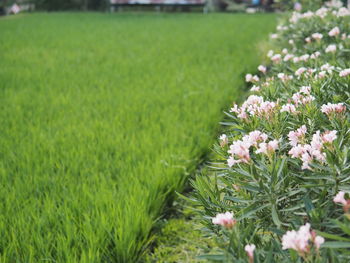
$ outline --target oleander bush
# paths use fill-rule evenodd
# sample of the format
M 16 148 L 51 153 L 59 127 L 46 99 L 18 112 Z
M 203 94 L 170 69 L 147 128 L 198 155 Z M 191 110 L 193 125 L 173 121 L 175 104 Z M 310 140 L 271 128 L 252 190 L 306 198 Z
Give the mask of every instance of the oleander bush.
M 341 2 L 333 1 L 313 12 L 294 13 L 277 27 L 277 33 L 271 35 L 273 49 L 268 52 L 267 56 L 270 62 L 258 67 L 259 75 L 246 74 L 246 81 L 251 83 L 251 93 L 241 106 L 236 104 L 226 113 L 225 134 L 221 135 L 218 144 L 214 146 L 215 154 L 210 173 L 198 176 L 193 180 L 194 192 L 189 199 L 195 207 L 204 225 L 205 236 L 218 240 L 220 253 L 211 253 L 202 257 L 212 261 L 237 262 L 350 262 L 350 202 L 348 194 L 350 190 L 350 117 L 349 113 L 350 93 L 350 10 L 341 6 Z

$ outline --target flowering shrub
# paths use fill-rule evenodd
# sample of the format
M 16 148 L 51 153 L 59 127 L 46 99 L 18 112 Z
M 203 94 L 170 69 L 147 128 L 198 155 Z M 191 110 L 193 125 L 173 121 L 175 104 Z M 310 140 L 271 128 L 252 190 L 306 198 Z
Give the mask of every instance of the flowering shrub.
M 207 176 L 198 176 L 193 182 L 194 192 L 190 200 L 193 204 L 202 208 L 199 213 L 208 233 L 220 241 L 222 254 L 207 256 L 216 260 L 238 262 L 350 262 L 350 253 L 345 249 L 350 248 L 350 201 L 346 192 L 350 192 L 349 178 L 350 172 L 350 125 L 349 121 L 350 83 L 350 11 L 338 2 L 334 1 L 319 9 L 302 13 L 294 12 L 289 19 L 277 27 L 278 32 L 272 35 L 275 50 L 268 51 L 269 65 L 262 65 L 258 67 L 259 74 L 246 74 L 246 81 L 252 84 L 249 96 L 241 106 L 234 104 L 227 114 L 229 120 L 225 124 L 228 131 L 220 137 L 215 149 L 217 160 L 213 161 L 213 173 Z M 343 210 L 339 209 L 338 203 L 343 206 Z

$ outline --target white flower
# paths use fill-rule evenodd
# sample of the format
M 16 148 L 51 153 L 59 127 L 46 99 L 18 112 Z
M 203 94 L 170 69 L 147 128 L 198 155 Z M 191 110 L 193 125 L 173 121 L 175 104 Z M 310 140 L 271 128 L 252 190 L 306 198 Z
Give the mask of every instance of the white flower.
M 269 50 L 267 54 L 267 57 L 271 58 L 273 56 L 274 52 L 273 50 Z

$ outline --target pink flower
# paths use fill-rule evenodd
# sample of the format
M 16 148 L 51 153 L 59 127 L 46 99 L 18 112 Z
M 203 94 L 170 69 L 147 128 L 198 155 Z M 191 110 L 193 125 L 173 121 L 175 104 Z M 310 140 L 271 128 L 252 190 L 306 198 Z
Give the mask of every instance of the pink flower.
M 284 58 L 283 57 L 283 61 L 287 62 L 288 61 L 294 57 L 294 55 L 292 54 L 286 54 Z
M 310 57 L 310 55 L 309 54 L 305 54 L 299 57 L 300 62 L 301 61 L 307 62 Z
M 250 95 L 247 99 L 242 105 L 243 106 L 239 107 L 235 104 L 230 110 L 230 112 L 234 112 L 236 113 L 238 118 L 242 119 L 246 119 L 248 117 L 248 113 L 251 116 L 258 116 L 268 118 L 274 111 L 277 106 L 276 102 L 264 101 L 263 97 L 254 95 Z
M 329 31 L 328 35 L 332 37 L 336 36 L 340 34 L 340 30 L 339 27 L 334 27 L 333 29 Z
M 256 150 L 256 154 L 262 153 L 267 155 L 268 153 L 267 147 L 267 143 L 260 143 L 258 149 Z
M 328 9 L 324 7 L 321 8 L 316 11 L 316 15 L 322 18 L 323 18 L 327 15 Z
M 243 162 L 240 160 L 233 159 L 235 158 L 231 156 L 227 159 L 227 163 L 229 167 L 235 166 L 234 165 Z
M 299 57 L 294 57 L 293 60 L 294 63 L 298 63 L 299 61 Z
M 321 71 L 317 74 L 319 75 L 316 75 L 316 78 L 321 79 L 325 77 L 326 75 L 326 71 Z
M 254 255 L 254 251 L 256 247 L 254 244 L 248 244 L 245 246 L 245 250 L 251 262 L 253 262 Z
M 317 251 L 318 250 L 319 250 L 321 245 L 325 241 L 323 237 L 319 236 L 317 236 L 315 231 L 311 231 L 310 228 L 310 224 L 308 223 L 300 227 L 298 231 L 293 230 L 291 231 L 287 231 L 285 235 L 283 235 L 282 240 L 282 249 L 292 249 L 298 252 L 300 256 L 306 256 L 304 255 L 312 252 L 311 247 L 313 244 Z
M 258 115 L 267 117 L 273 112 L 276 107 L 276 103 L 275 102 L 265 101 L 259 105 L 261 106 L 259 107 L 257 113 L 258 111 Z
M 326 53 L 334 53 L 337 49 L 336 45 L 334 44 L 330 44 L 325 50 Z
M 273 140 L 269 142 L 268 141 L 268 145 L 267 147 L 269 151 L 276 151 L 279 147 L 279 140 L 273 139 L 275 140 Z
M 259 86 L 255 86 L 255 84 L 250 90 L 250 91 L 255 92 L 259 92 L 260 91 L 260 87 Z
M 277 140 L 273 140 L 267 143 L 264 142 L 259 144 L 259 146 L 256 152 L 257 154 L 261 153 L 267 155 L 274 153 L 279 147 L 279 141 Z
M 341 191 L 334 197 L 333 202 L 336 203 L 341 203 L 339 204 L 347 205 L 347 200 L 343 197 L 345 196 L 345 192 Z
M 321 40 L 323 37 L 323 35 L 319 33 L 314 33 L 312 34 L 312 38 L 314 38 L 316 40 Z
M 336 14 L 337 17 L 350 16 L 350 10 L 348 8 L 342 7 L 341 7 Z
M 228 212 L 224 213 L 220 213 L 215 216 L 217 217 L 212 218 L 212 223 L 214 224 L 223 226 L 227 228 L 232 228 L 234 226 L 235 222 L 235 220 L 233 218 L 233 213 L 231 212 Z
M 283 82 L 293 79 L 293 76 L 291 75 L 287 75 L 284 73 L 279 73 L 278 72 L 277 77 L 283 81 Z
M 309 151 L 312 151 L 312 149 L 320 150 L 322 149 L 323 145 L 323 140 L 321 134 L 320 136 L 320 132 L 319 130 L 314 134 L 313 135 L 311 143 L 311 147 L 313 148 Z
M 312 38 L 308 37 L 306 38 L 305 39 L 306 44 L 307 43 L 311 43 L 311 39 Z
M 350 68 L 346 68 L 348 69 L 343 69 L 345 70 L 340 71 L 339 76 L 341 77 L 345 77 L 349 75 L 350 75 Z
M 303 125 L 295 131 L 290 131 L 288 135 L 288 136 L 290 143 L 291 146 L 295 146 L 299 143 L 301 139 L 303 139 L 307 131 L 307 129 L 305 125 Z
M 267 69 L 266 68 L 265 66 L 261 65 L 259 65 L 258 68 L 259 71 L 265 74 Z
M 251 143 L 250 142 L 238 140 L 238 141 L 233 142 L 233 143 L 228 151 L 229 154 L 231 154 L 231 157 L 227 160 L 228 162 L 228 164 L 231 168 L 234 164 L 241 163 L 249 163 L 250 159 L 249 148 L 251 147 Z M 237 159 L 234 159 L 234 157 L 238 157 L 238 161 Z
M 268 137 L 267 134 L 261 132 L 261 131 L 256 130 L 249 133 L 249 134 L 244 136 L 242 139 L 242 141 L 248 143 L 246 144 L 252 145 L 256 147 L 260 142 L 264 142 L 266 141 Z
M 271 61 L 273 61 L 275 63 L 279 63 L 280 62 L 282 57 L 281 56 L 280 54 L 276 54 L 271 57 Z
M 246 74 L 245 78 L 246 82 L 257 82 L 259 81 L 259 77 L 256 75 L 253 76 L 252 74 Z
M 282 240 L 282 249 L 292 249 L 297 251 L 300 253 L 307 252 L 309 244 L 309 240 L 311 239 L 310 226 L 309 222 L 305 225 L 300 227 L 299 231 L 291 230 L 293 231 L 287 231 L 285 235 L 283 235 Z
M 322 54 L 318 51 L 314 52 L 313 54 L 311 54 L 310 58 L 313 59 L 319 58 L 318 57 Z
M 294 10 L 300 12 L 302 9 L 302 5 L 298 2 L 297 1 L 294 5 Z
M 328 131 L 324 133 L 323 132 L 322 138 L 322 142 L 325 143 L 331 143 L 335 140 L 337 139 L 337 131 L 335 130 L 331 131 Z
M 287 153 L 293 157 L 291 158 L 301 158 L 302 155 L 305 151 L 303 146 L 299 144 L 297 145 L 292 147 L 290 151 Z
M 321 245 L 325 242 L 325 239 L 324 238 L 320 236 L 316 236 L 314 240 L 314 243 L 317 250 L 319 250 Z
M 311 87 L 309 86 L 303 86 L 301 87 L 299 92 L 305 94 L 305 95 L 309 95 L 311 90 Z
M 281 108 L 280 112 L 288 112 L 292 114 L 296 114 L 297 112 L 296 107 L 292 104 L 288 103 L 284 105 L 282 105 L 282 110 Z
M 301 157 L 302 163 L 303 161 L 302 166 L 302 170 L 309 169 L 310 169 L 309 163 L 310 164 L 313 160 L 313 158 L 311 154 L 307 151 L 304 151 L 304 152 Z M 305 146 L 304 149 L 305 150 Z
M 345 112 L 346 110 L 346 105 L 345 107 L 343 103 L 331 104 L 333 103 L 328 103 L 321 106 L 321 111 L 327 115 L 327 116 L 331 116 L 337 114 L 341 114 Z
M 328 63 L 325 64 L 321 66 L 321 70 L 326 71 L 329 73 L 332 73 L 333 69 L 334 71 L 334 66 L 332 66 Z
M 297 76 L 301 76 L 303 73 L 307 71 L 308 70 L 304 67 L 303 67 L 299 68 L 299 69 L 295 71 L 295 75 Z
M 311 95 L 309 96 L 305 96 L 307 97 L 302 98 L 302 102 L 303 104 L 307 104 L 315 100 L 315 97 Z

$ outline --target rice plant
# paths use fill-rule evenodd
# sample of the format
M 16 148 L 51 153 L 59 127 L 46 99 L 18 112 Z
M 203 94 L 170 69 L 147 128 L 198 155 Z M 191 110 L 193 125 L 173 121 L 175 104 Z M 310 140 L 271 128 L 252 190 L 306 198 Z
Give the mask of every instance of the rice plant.
M 213 142 L 223 110 L 231 100 L 238 99 L 242 93 L 242 74 L 255 68 L 259 60 L 256 55 L 257 45 L 275 25 L 275 15 L 130 14 L 66 13 L 42 13 L 0 19 L 0 180 L 1 184 L 0 199 L 0 262 L 137 262 L 152 239 L 152 226 L 159 217 L 165 205 L 171 201 L 175 189 L 179 191 L 191 172 L 201 160 Z

